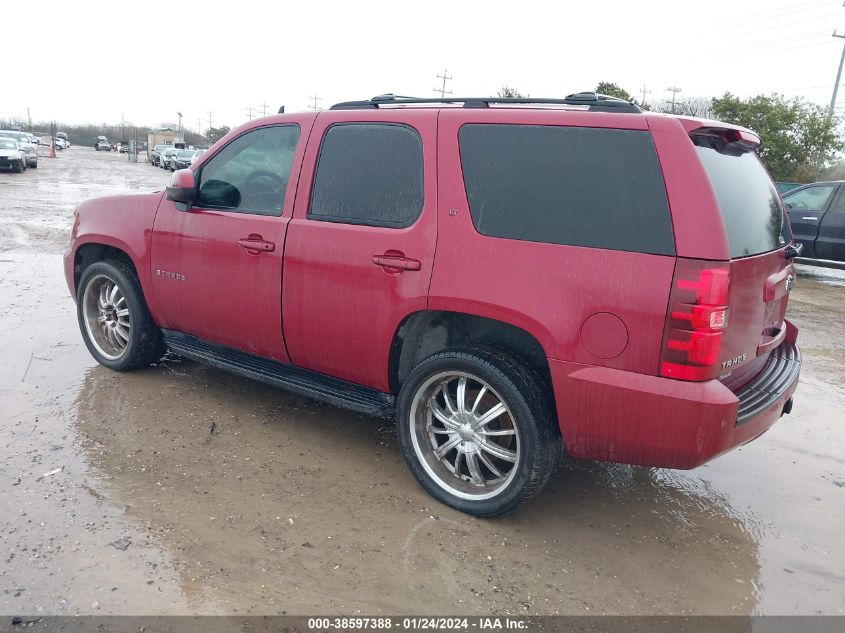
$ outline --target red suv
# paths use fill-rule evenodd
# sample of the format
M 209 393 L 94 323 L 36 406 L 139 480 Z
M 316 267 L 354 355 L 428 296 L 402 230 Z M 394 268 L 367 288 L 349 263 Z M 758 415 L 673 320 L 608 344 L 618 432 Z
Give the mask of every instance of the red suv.
M 629 103 L 589 92 L 557 100 L 481 99 L 420 100 L 390 96 L 339 104 L 327 111 L 278 115 L 251 121 L 215 144 L 190 170 L 177 171 L 167 191 L 87 200 L 76 211 L 65 269 L 85 344 L 99 363 L 119 371 L 156 363 L 167 351 L 359 412 L 396 418 L 403 456 L 421 485 L 441 502 L 473 515 L 492 516 L 513 509 L 543 488 L 564 449 L 570 457 L 689 469 L 764 433 L 791 405 L 800 370 L 796 328 L 784 318 L 797 254 L 778 193 L 755 152 L 760 139 L 748 130 L 717 122 L 642 112 Z

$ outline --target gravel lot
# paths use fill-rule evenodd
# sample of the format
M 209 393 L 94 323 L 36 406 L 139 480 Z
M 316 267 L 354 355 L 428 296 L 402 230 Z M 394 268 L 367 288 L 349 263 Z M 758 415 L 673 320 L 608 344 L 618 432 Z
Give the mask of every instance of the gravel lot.
M 540 497 L 513 515 L 495 520 L 477 520 L 438 505 L 420 489 L 401 461 L 392 425 L 314 402 L 175 358 L 140 373 L 118 374 L 96 365 L 83 346 L 60 266 L 75 204 L 90 196 L 164 186 L 170 174 L 123 156 L 75 146 L 23 174 L 0 175 L 0 427 L 0 614 L 355 614 L 748 614 L 842 614 L 845 607 L 845 273 L 803 266 L 790 303 L 790 316 L 799 327 L 805 365 L 793 412 L 759 440 L 688 473 L 566 460 Z

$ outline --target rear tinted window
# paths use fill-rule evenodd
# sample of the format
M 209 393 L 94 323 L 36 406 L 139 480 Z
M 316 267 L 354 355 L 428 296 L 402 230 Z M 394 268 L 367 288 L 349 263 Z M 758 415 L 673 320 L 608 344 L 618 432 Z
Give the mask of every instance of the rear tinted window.
M 395 124 L 354 124 L 334 124 L 326 133 L 321 146 L 308 217 L 312 219 L 345 223 L 395 227 L 407 226 L 413 223 L 421 212 L 423 203 L 423 158 L 421 137 L 412 127 Z
M 674 241 L 663 179 L 650 133 L 642 131 L 553 126 L 472 124 L 463 126 L 459 135 L 462 169 L 471 214 L 477 230 L 487 236 L 657 254 L 674 254 Z
M 716 194 L 725 226 L 732 258 L 744 257 L 774 250 L 783 246 L 790 239 L 788 223 L 784 222 L 784 211 L 776 188 L 755 152 L 734 152 L 729 150 L 721 140 L 705 136 L 694 136 L 693 141 Z

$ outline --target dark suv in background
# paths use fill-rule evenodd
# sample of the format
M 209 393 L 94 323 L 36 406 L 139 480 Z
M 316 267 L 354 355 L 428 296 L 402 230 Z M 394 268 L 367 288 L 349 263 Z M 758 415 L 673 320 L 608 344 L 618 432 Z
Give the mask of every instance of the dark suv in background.
M 190 168 L 175 172 L 167 191 L 87 200 L 77 210 L 64 268 L 84 341 L 99 363 L 119 371 L 143 367 L 171 352 L 356 411 L 395 418 L 403 456 L 421 485 L 441 502 L 475 515 L 491 516 L 509 511 L 536 494 L 553 473 L 562 450 L 572 457 L 690 469 L 763 434 L 791 406 L 801 367 L 796 328 L 785 317 L 796 253 L 778 192 L 755 152 L 761 140 L 749 130 L 712 121 L 642 112 L 629 102 L 589 93 L 554 100 L 478 98 L 431 100 L 391 97 L 338 104 L 328 111 L 276 115 L 250 121 L 219 141 Z
M 845 262 L 845 181 L 828 181 L 810 184 L 792 190 L 783 195 L 783 200 L 786 206 L 795 240 L 803 245 L 801 256 L 807 258 Z

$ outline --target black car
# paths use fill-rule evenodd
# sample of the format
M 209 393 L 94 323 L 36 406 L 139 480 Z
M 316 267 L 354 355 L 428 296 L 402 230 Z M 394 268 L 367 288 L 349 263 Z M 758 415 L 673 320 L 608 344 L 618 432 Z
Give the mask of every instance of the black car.
M 786 206 L 795 241 L 804 244 L 801 257 L 845 262 L 845 181 L 829 181 L 809 184 L 792 190 L 783 195 L 783 200 Z
M 192 150 L 184 149 L 178 151 L 174 157 L 170 159 L 174 169 L 175 170 L 188 168 L 191 164 L 192 159 L 197 150 Z

